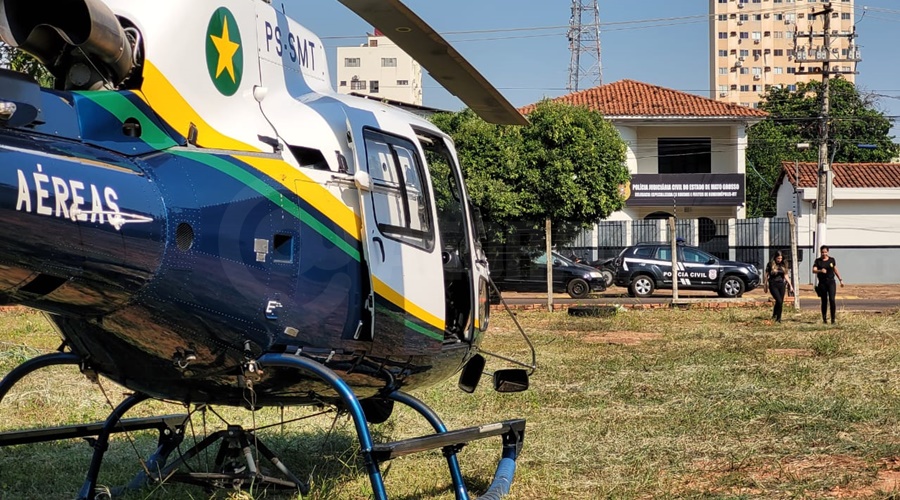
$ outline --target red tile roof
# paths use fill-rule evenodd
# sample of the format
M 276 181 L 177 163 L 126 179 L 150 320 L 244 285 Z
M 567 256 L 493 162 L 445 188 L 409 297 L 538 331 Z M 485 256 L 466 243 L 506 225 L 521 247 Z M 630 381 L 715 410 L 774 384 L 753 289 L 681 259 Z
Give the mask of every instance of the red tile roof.
M 583 106 L 599 111 L 608 117 L 634 116 L 639 117 L 699 117 L 732 118 L 741 117 L 762 119 L 769 115 L 764 111 L 730 103 L 725 103 L 688 93 L 632 80 L 625 79 L 620 81 L 555 98 L 553 101 Z M 521 113 L 526 114 L 534 110 L 536 103 L 518 109 Z
M 835 188 L 900 188 L 900 163 L 833 163 L 832 168 L 834 177 L 833 184 Z M 799 188 L 812 188 L 817 186 L 818 178 L 818 163 L 802 162 L 798 166 L 800 183 Z M 785 161 L 782 164 L 782 172 L 776 185 L 780 185 L 783 178 L 787 177 L 790 184 L 795 185 L 795 162 Z

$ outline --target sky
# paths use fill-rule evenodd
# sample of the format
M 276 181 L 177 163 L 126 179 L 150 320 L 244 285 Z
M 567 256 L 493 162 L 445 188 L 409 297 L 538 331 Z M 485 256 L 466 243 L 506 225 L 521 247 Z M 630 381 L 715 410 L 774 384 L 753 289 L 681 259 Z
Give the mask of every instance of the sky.
M 516 107 L 567 94 L 570 53 L 566 35 L 571 14 L 571 0 L 403 0 L 407 5 L 441 34 L 465 57 Z M 631 79 L 709 97 L 709 0 L 599 0 L 603 83 Z M 858 40 L 863 60 L 858 66 L 857 85 L 860 91 L 877 94 L 876 107 L 890 116 L 900 115 L 900 0 L 855 0 Z M 356 46 L 365 42 L 365 34 L 373 29 L 336 0 L 274 0 L 273 4 L 283 1 L 287 14 L 321 37 L 328 53 L 333 80 L 337 46 Z M 462 103 L 426 76 L 423 85 L 423 105 L 453 111 L 464 108 Z M 582 81 L 581 89 L 590 88 L 594 83 Z M 892 134 L 900 135 L 896 122 Z

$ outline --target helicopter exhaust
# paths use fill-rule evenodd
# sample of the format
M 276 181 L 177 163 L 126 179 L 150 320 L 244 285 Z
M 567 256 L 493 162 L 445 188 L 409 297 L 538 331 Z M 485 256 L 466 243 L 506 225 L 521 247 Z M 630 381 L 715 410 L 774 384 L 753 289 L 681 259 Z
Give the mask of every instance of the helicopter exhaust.
M 9 45 L 20 49 L 36 57 L 58 80 L 57 87 L 69 90 L 94 90 L 119 84 L 128 76 L 134 66 L 131 44 L 115 14 L 104 4 L 98 0 L 0 0 L 0 38 Z

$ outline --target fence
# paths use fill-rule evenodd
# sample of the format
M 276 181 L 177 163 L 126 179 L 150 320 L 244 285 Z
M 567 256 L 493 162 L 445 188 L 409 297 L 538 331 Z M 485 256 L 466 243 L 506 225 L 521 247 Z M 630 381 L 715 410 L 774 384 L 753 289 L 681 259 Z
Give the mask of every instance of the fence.
M 776 250 L 782 250 L 789 257 L 791 245 L 790 223 L 786 218 L 726 219 L 701 218 L 697 219 L 679 219 L 676 224 L 676 237 L 721 259 L 751 263 L 763 269 Z M 645 220 L 627 221 L 603 221 L 564 243 L 555 242 L 553 246 L 560 255 L 577 258 L 586 263 L 599 263 L 615 257 L 626 247 L 641 242 L 671 242 L 667 220 Z M 899 246 L 866 246 L 864 241 L 830 242 L 832 256 L 836 256 L 846 281 L 853 283 L 895 283 L 900 281 L 900 271 L 893 265 Z M 522 274 L 527 266 L 526 260 L 543 253 L 546 243 L 544 229 L 522 231 L 507 238 L 507 242 L 489 252 L 492 272 L 499 276 L 512 265 L 520 267 Z M 814 240 L 813 227 L 801 226 L 798 230 L 798 277 L 800 283 L 813 283 L 811 266 L 818 253 L 810 246 Z M 546 276 L 534 276 L 534 280 L 546 280 Z
M 695 246 L 721 259 L 745 262 L 763 266 L 778 249 L 789 253 L 791 240 L 789 221 L 785 218 L 731 219 L 705 219 L 681 219 L 676 222 L 675 236 L 690 245 Z M 630 221 L 602 221 L 593 228 L 582 233 L 572 242 L 564 246 L 557 246 L 564 256 L 574 255 L 587 262 L 613 258 L 627 246 L 643 242 L 671 241 L 667 220 L 634 220 Z M 801 252 L 800 262 L 804 261 L 803 256 L 805 252 Z

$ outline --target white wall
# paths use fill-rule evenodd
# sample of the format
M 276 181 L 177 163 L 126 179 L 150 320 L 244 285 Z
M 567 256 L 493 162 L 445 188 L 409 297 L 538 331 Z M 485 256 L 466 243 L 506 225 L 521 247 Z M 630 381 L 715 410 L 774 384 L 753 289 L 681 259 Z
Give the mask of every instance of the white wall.
M 689 137 L 708 138 L 712 139 L 711 173 L 719 174 L 728 173 L 745 173 L 746 127 L 742 125 L 731 124 L 683 125 L 679 124 L 665 125 L 642 125 L 619 122 L 611 118 L 620 135 L 627 145 L 626 161 L 630 174 L 658 174 L 658 138 Z M 746 207 L 679 207 L 640 207 L 626 208 L 621 211 L 613 213 L 607 220 L 631 220 L 642 219 L 651 213 L 659 211 L 674 212 L 680 218 L 710 217 L 715 218 L 745 218 Z
M 890 189 L 835 189 L 833 205 L 827 209 L 827 245 L 837 247 L 857 247 L 900 246 L 900 190 Z M 802 199 L 798 221 L 803 229 L 800 241 L 801 245 L 812 245 L 816 223 L 816 210 L 813 204 L 817 190 L 806 188 L 802 190 Z M 778 216 L 783 216 L 788 211 L 793 210 L 793 188 L 785 178 L 776 194 Z

